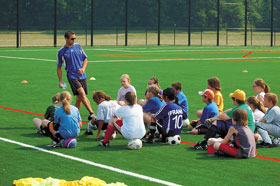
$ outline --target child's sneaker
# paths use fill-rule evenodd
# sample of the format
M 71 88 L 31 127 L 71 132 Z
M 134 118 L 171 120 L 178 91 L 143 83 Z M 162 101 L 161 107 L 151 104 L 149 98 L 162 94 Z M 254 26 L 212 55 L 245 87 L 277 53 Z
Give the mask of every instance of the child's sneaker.
M 87 135 L 93 135 L 93 132 L 91 131 L 86 130 L 84 134 Z
M 148 137 L 146 137 L 143 141 L 143 143 L 148 143 L 153 144 L 154 142 L 153 138 L 150 136 Z
M 61 145 L 60 141 L 58 144 L 56 141 L 52 141 L 52 143 L 48 145 L 45 146 L 50 147 L 56 148 L 54 147 L 60 147 Z
M 99 144 L 99 146 L 109 147 L 109 141 L 105 142 L 106 143 L 102 142 L 105 140 L 103 139 L 102 139 Z
M 192 146 L 191 149 L 198 150 L 207 150 L 207 145 L 205 145 L 201 143 L 197 142 L 195 146 L 194 144 L 193 148 Z
M 256 148 L 270 148 L 277 147 L 277 145 L 275 144 L 271 144 L 263 142 L 261 143 L 256 145 Z

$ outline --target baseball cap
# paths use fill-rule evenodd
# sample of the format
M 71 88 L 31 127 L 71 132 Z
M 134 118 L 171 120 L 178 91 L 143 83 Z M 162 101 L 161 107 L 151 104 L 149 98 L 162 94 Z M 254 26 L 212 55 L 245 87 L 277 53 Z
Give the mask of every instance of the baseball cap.
M 246 99 L 246 95 L 244 91 L 239 89 L 236 90 L 232 93 L 229 94 L 229 96 L 238 100 L 240 100 L 245 101 Z
M 203 91 L 199 91 L 198 94 L 200 95 L 204 95 L 210 99 L 214 99 L 214 92 L 212 90 L 208 89 L 207 89 Z

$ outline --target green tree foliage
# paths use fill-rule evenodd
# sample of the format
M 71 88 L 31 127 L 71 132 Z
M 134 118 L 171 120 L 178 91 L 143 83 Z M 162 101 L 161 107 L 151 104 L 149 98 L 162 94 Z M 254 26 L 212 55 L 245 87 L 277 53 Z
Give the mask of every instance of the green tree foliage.
M 54 0 L 19 0 L 20 27 L 30 29 L 52 29 L 54 21 Z M 90 28 L 91 20 L 91 0 L 57 0 L 57 23 L 58 29 L 75 28 Z M 126 0 L 94 0 L 94 28 L 115 27 L 124 27 L 125 23 L 125 4 Z M 128 0 L 128 27 L 157 27 L 158 21 L 158 0 Z M 188 27 L 188 0 L 161 0 L 161 27 Z M 217 0 L 191 0 L 191 24 L 192 28 L 216 28 L 217 24 Z M 220 0 L 220 28 L 240 28 L 244 27 L 244 17 L 245 13 L 244 0 Z M 248 0 L 248 26 L 255 28 L 269 28 L 270 24 L 271 0 Z M 16 0 L 0 0 L 0 29 L 8 29 L 16 26 Z M 280 14 L 280 0 L 274 0 L 275 6 L 274 10 L 275 14 L 275 26 L 278 27 Z

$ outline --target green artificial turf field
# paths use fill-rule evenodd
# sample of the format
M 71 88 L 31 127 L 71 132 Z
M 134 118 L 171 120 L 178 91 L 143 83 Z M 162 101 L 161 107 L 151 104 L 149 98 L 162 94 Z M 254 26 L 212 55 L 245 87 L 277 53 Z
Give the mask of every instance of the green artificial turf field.
M 259 157 L 246 160 L 239 160 L 208 155 L 205 151 L 192 151 L 186 142 L 194 143 L 201 140 L 203 136 L 189 135 L 185 133 L 188 129 L 183 129 L 181 136 L 184 143 L 177 146 L 171 146 L 164 144 L 143 144 L 143 149 L 136 151 L 127 150 L 127 141 L 119 135 L 110 144 L 109 148 L 98 147 L 98 141 L 93 140 L 95 136 L 87 136 L 83 134 L 88 125 L 84 125 L 78 138 L 78 146 L 74 149 L 52 148 L 45 147 L 52 141 L 48 138 L 38 135 L 32 121 L 37 114 L 44 114 L 45 110 L 51 103 L 51 97 L 56 93 L 62 91 L 58 86 L 58 80 L 56 72 L 56 56 L 58 48 L 0 48 L 0 72 L 1 76 L 0 103 L 0 186 L 11 186 L 13 180 L 28 177 L 50 177 L 68 180 L 76 180 L 86 176 L 93 176 L 104 180 L 108 183 L 120 181 L 130 186 L 139 185 L 191 185 L 279 185 L 280 148 L 258 149 Z M 170 87 L 173 82 L 180 81 L 189 103 L 189 120 L 197 119 L 194 112 L 205 107 L 197 91 L 207 89 L 207 79 L 213 76 L 220 78 L 224 100 L 225 110 L 234 106 L 228 95 L 236 89 L 243 89 L 247 96 L 256 96 L 252 89 L 253 81 L 257 78 L 263 78 L 270 87 L 272 92 L 280 95 L 280 69 L 279 48 L 263 47 L 196 47 L 152 46 L 147 47 L 85 47 L 84 49 L 88 56 L 88 64 L 86 72 L 88 77 L 89 98 L 93 109 L 97 111 L 97 106 L 92 100 L 92 90 L 102 90 L 115 100 L 120 86 L 120 76 L 125 73 L 129 74 L 131 78 L 131 84 L 136 88 L 138 99 L 143 98 L 148 79 L 153 76 L 158 77 L 162 89 Z M 105 165 L 124 170 L 127 174 L 106 169 Z M 85 122 L 88 115 L 86 109 L 82 106 L 81 115 Z M 14 141 L 38 147 L 37 149 L 22 146 L 22 144 L 15 144 Z M 63 73 L 64 80 L 68 85 L 67 91 L 71 91 L 64 72 Z M 71 159 L 57 155 L 64 155 L 74 157 Z M 22 84 L 21 80 L 27 80 L 28 84 Z M 90 77 L 96 77 L 93 81 L 89 80 Z M 80 161 L 89 160 L 88 164 Z M 60 154 L 50 154 L 55 151 Z M 43 152 L 42 148 L 49 151 Z M 245 69 L 249 72 L 241 72 Z

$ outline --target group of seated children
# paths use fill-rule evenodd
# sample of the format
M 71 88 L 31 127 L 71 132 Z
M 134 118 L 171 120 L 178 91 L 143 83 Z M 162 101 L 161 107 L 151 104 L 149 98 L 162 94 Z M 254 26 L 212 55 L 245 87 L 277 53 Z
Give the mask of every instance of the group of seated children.
M 273 147 L 279 143 L 280 133 L 280 109 L 277 105 L 278 101 L 277 94 L 269 93 L 270 89 L 262 79 L 256 79 L 253 84 L 253 89 L 257 96 L 252 96 L 247 99 L 244 91 L 238 89 L 229 95 L 232 100 L 233 108 L 224 111 L 223 97 L 221 93 L 220 80 L 216 77 L 209 78 L 207 82 L 207 89 L 198 93 L 202 96 L 202 100 L 206 105 L 203 109 L 196 112 L 199 119 L 193 121 L 189 125 L 188 116 L 188 102 L 186 96 L 182 91 L 182 87 L 180 82 L 173 83 L 170 88 L 161 90 L 156 77 L 149 78 L 148 85 L 145 94 L 145 99 L 141 100 L 137 103 L 136 89 L 130 83 L 130 79 L 129 75 L 125 74 L 120 77 L 122 86 L 118 92 L 117 101 L 114 101 L 102 91 L 93 92 L 93 100 L 98 106 L 97 116 L 92 119 L 89 123 L 85 134 L 91 135 L 94 128 L 98 129 L 97 135 L 95 139 L 100 140 L 100 145 L 108 147 L 110 142 L 114 137 L 116 131 L 120 133 L 125 139 L 143 139 L 143 143 L 154 143 L 155 134 L 157 130 L 161 136 L 158 141 L 165 142 L 168 137 L 180 135 L 183 125 L 188 125 L 191 130 L 186 132 L 190 134 L 204 134 L 204 138 L 194 146 L 192 148 L 196 150 L 207 150 L 207 148 L 215 149 L 217 154 L 223 154 L 239 158 L 247 158 L 255 156 L 256 142 L 260 142 L 256 147 Z M 78 109 L 71 105 L 71 96 L 69 92 L 65 91 L 53 97 L 53 104 L 47 110 L 44 121 L 36 118 L 33 121 L 40 132 L 51 137 L 53 141 L 52 146 L 61 145 L 79 135 L 81 124 L 81 118 Z M 101 140 L 101 131 L 106 131 L 104 136 Z M 149 130 L 146 135 L 145 123 Z M 217 134 L 222 138 L 216 139 Z

